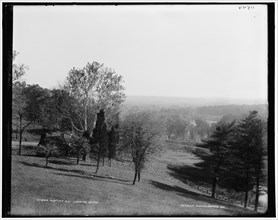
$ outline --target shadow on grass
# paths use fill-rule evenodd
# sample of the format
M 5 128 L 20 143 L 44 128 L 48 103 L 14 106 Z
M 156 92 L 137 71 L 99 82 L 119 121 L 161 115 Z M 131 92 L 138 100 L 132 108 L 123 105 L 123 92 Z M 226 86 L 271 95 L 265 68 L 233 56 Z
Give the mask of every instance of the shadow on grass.
M 130 180 L 119 179 L 114 177 L 107 176 L 103 176 L 86 172 L 82 170 L 70 169 L 56 168 L 48 166 L 42 165 L 35 163 L 30 163 L 22 161 L 21 163 L 26 166 L 36 167 L 41 168 L 55 170 L 64 172 L 68 172 L 77 174 L 79 175 L 60 174 L 59 175 L 63 175 L 74 176 L 82 178 L 87 178 L 92 179 L 92 177 L 94 178 L 103 179 L 110 182 L 120 183 L 128 185 L 130 185 L 132 184 Z
M 90 180 L 101 181 L 105 182 L 118 183 L 126 185 L 132 185 L 132 182 L 130 181 L 118 179 L 115 178 L 115 179 L 108 178 L 103 176 L 96 175 L 92 175 L 92 173 L 90 176 L 84 175 L 67 174 L 62 173 L 55 173 L 55 175 L 66 176 L 70 177 L 81 178 Z
M 22 161 L 19 163 L 21 163 L 26 166 L 35 167 L 49 169 L 55 169 L 53 168 L 48 166 L 46 167 L 45 165 L 41 165 L 36 163 L 30 163 Z
M 257 214 L 253 212 L 245 209 L 241 207 L 236 206 L 225 202 L 221 202 L 208 196 L 199 194 L 180 187 L 175 185 L 173 186 L 163 183 L 156 181 L 150 181 L 151 184 L 156 187 L 163 190 L 174 192 L 181 196 L 195 200 L 198 200 L 202 202 L 206 202 L 213 205 L 225 206 L 225 207 L 231 209 L 228 211 L 231 211 L 231 214 L 235 214 L 241 213 L 239 214 L 243 216 L 246 215 L 255 215 Z
M 77 164 L 72 161 L 68 161 L 54 160 L 49 160 L 49 163 L 61 165 L 75 165 Z
M 78 164 L 81 166 L 91 166 L 96 167 L 98 165 L 92 164 Z
M 167 166 L 168 170 L 168 174 L 172 177 L 179 180 L 187 185 L 187 181 L 189 181 L 200 187 L 204 187 L 211 190 L 214 175 L 211 171 L 210 169 L 212 162 L 208 160 L 209 161 L 204 161 L 194 164 L 194 166 L 182 165 L 169 165 Z M 228 169 L 230 168 L 221 167 L 221 172 L 218 173 L 218 177 L 219 179 L 217 182 L 217 187 L 221 187 L 217 189 L 217 193 L 221 195 L 222 194 L 224 189 L 228 190 L 232 190 L 241 189 L 236 187 L 239 186 L 235 182 L 232 175 L 232 170 Z M 237 182 L 241 182 L 242 184 L 243 179 L 241 179 L 237 178 Z
M 199 199 L 203 201 L 210 202 L 218 202 L 205 195 L 197 194 L 199 193 L 193 192 L 175 185 L 173 186 L 163 183 L 156 181 L 151 180 L 150 183 L 154 186 L 160 189 L 168 191 L 176 192 L 177 194 L 182 196 L 191 198 L 197 200 L 195 199 Z
M 211 187 L 213 177 L 209 170 L 209 165 L 207 166 L 202 163 L 199 164 L 195 164 L 196 167 L 189 166 L 183 165 L 168 165 L 167 167 L 169 171 L 169 175 L 176 179 L 180 180 L 181 182 L 186 183 L 186 179 L 194 183 L 195 184 L 202 186 Z
M 56 160 L 55 157 L 50 157 L 52 158 L 54 159 L 49 159 L 49 163 L 60 165 L 76 165 L 76 163 L 75 159 L 73 160 L 69 159 L 65 156 L 60 156 L 59 158 L 58 156 Z M 19 155 L 23 157 L 27 157 L 44 158 L 45 160 L 45 156 L 43 155 L 37 155 L 35 151 L 34 153 L 26 153 Z
M 32 157 L 41 158 L 45 158 L 43 156 L 39 156 L 34 153 L 30 154 L 31 153 L 25 153 L 27 154 L 23 154 L 19 156 L 28 157 Z

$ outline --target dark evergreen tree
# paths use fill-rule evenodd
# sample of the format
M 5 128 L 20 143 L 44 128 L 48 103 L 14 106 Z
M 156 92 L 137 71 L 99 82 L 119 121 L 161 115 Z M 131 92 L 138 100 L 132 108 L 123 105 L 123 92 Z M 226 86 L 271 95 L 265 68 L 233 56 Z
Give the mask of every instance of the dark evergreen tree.
M 215 194 L 217 185 L 217 183 L 220 177 L 224 175 L 227 171 L 228 160 L 227 160 L 230 150 L 229 139 L 232 132 L 234 128 L 234 123 L 227 124 L 223 123 L 219 123 L 209 139 L 203 140 L 202 144 L 197 144 L 198 147 L 201 147 L 206 148 L 210 150 L 210 154 L 203 154 L 199 156 L 204 160 L 204 164 L 205 166 L 209 166 L 209 170 L 212 178 L 212 197 L 215 198 Z
M 261 187 L 263 184 L 266 185 L 266 176 L 267 171 L 266 169 L 265 158 L 267 155 L 267 145 L 266 141 L 267 133 L 267 123 L 265 123 L 260 120 L 258 120 L 257 128 L 256 143 L 257 143 L 256 148 L 256 154 L 254 158 L 255 171 L 256 185 L 256 194 L 255 199 L 254 210 L 257 211 L 259 203 L 259 196 L 261 192 Z
M 233 169 L 234 173 L 233 177 L 234 183 L 239 190 L 244 191 L 244 207 L 247 207 L 248 203 L 249 191 L 253 189 L 255 185 L 256 190 L 255 207 L 254 207 L 256 211 L 258 207 L 258 202 L 261 183 L 264 177 L 263 156 L 267 153 L 263 143 L 263 122 L 257 118 L 257 111 L 251 111 L 247 117 L 240 121 L 237 127 L 236 131 L 234 135 L 233 148 L 232 154 L 230 155 L 233 159 L 234 164 Z
M 108 133 L 108 156 L 110 163 L 110 167 L 111 165 L 111 160 L 115 158 L 116 156 L 116 148 L 119 141 L 118 134 L 117 130 L 112 126 L 110 131 Z
M 104 159 L 107 153 L 108 144 L 107 127 L 105 121 L 105 117 L 104 112 L 103 110 L 99 110 L 101 111 L 97 114 L 97 118 L 95 127 L 93 131 L 91 145 L 92 145 L 91 152 L 97 154 L 97 166 L 96 173 L 98 172 L 100 159 L 102 156 L 103 160 L 103 166 L 104 164 Z
M 99 142 L 100 144 L 100 154 L 102 158 L 103 164 L 104 167 L 105 157 L 107 157 L 108 149 L 108 143 L 107 126 L 105 122 L 102 125 L 101 129 Z
M 263 137 L 264 133 L 263 124 L 261 120 L 257 119 L 257 121 L 255 131 L 256 135 L 255 136 L 255 144 L 256 142 L 255 148 L 255 152 L 254 159 L 253 164 L 254 162 L 255 180 L 255 199 L 254 210 L 257 211 L 259 203 L 259 199 L 260 191 L 262 184 L 265 183 L 266 171 L 264 164 L 264 158 L 267 154 L 267 150 L 263 142 Z

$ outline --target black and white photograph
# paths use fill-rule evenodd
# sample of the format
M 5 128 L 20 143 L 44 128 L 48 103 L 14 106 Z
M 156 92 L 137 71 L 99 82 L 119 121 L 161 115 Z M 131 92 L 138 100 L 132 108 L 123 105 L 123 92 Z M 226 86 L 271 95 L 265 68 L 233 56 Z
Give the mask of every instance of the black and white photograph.
M 275 215 L 274 152 L 274 10 L 277 3 L 270 2 L 224 3 L 213 4 L 205 3 L 177 4 L 149 3 L 67 3 L 2 3 L 3 39 L 3 101 L 3 159 L 2 200 L 3 216 L 18 217 L 118 217 L 122 216 L 133 217 L 255 217 Z

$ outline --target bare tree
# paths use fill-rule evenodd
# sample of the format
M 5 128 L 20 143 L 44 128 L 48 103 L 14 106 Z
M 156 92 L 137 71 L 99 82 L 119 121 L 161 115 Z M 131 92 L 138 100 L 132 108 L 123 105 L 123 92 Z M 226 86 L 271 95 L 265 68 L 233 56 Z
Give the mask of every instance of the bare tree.
M 26 82 L 20 82 L 20 80 L 24 74 L 25 74 L 28 69 L 28 67 L 23 64 L 17 64 L 14 62 L 16 57 L 19 53 L 18 52 L 14 50 L 13 53 L 13 63 L 12 67 L 13 81 L 13 93 L 12 97 L 13 109 L 13 116 L 16 120 L 15 124 L 13 121 L 13 123 L 16 127 L 16 134 L 19 130 L 19 150 L 18 154 L 20 155 L 21 153 L 21 149 L 22 135 L 24 130 L 29 126 L 31 122 L 27 122 L 25 123 L 24 124 L 23 119 L 25 116 L 25 108 L 27 104 L 26 103 L 26 96 L 23 91 L 26 86 Z
M 134 172 L 135 170 L 133 184 L 134 185 L 136 181 L 136 178 L 139 182 L 141 178 L 141 173 L 147 159 L 150 154 L 154 152 L 155 141 L 158 136 L 158 130 L 156 127 L 149 114 L 145 112 L 129 112 L 125 117 L 121 125 L 121 132 L 120 143 L 122 151 L 130 155 L 132 159 L 134 166 Z
M 23 64 L 17 64 L 14 62 L 16 57 L 16 56 L 20 53 L 14 50 L 13 53 L 13 64 L 12 69 L 13 79 L 13 83 L 20 81 L 22 77 L 26 72 L 26 70 L 30 69 L 27 67 L 29 66 L 27 66 Z
M 47 96 L 47 92 L 43 89 L 37 85 L 26 85 L 25 82 L 15 82 L 13 85 L 13 91 L 12 110 L 13 118 L 16 121 L 12 121 L 13 125 L 16 127 L 19 132 L 19 149 L 18 154 L 21 155 L 21 146 L 23 133 L 28 126 L 33 123 L 39 122 L 42 117 L 44 102 Z
M 25 89 L 26 85 L 25 83 L 16 82 L 13 86 L 13 100 L 12 105 L 13 103 L 12 109 L 13 119 L 17 119 L 11 123 L 16 127 L 17 133 L 19 130 L 19 149 L 18 154 L 21 155 L 21 149 L 22 137 L 24 130 L 32 123 L 29 121 L 24 121 L 24 119 L 26 115 L 26 111 L 25 111 L 27 104 L 27 98 L 24 92 L 22 91 Z

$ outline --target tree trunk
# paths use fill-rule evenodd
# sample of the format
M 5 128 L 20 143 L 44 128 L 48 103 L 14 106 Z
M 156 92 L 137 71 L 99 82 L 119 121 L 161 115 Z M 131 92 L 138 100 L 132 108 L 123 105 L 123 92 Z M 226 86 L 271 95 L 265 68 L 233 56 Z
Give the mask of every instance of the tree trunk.
M 103 167 L 105 164 L 105 157 L 103 155 Z
M 135 170 L 135 174 L 133 182 L 133 184 L 134 186 L 137 178 L 137 170 Z
M 260 181 L 260 171 L 257 171 L 256 182 L 256 193 L 255 198 L 254 211 L 257 211 L 258 207 L 259 200 L 259 196 L 260 190 L 259 191 Z
M 19 123 L 20 123 L 19 126 L 19 148 L 18 155 L 21 155 L 21 151 L 22 137 L 22 131 L 23 133 L 22 128 L 22 116 L 20 116 Z
M 18 155 L 21 155 L 22 139 L 22 131 L 20 131 L 19 136 L 19 148 Z
M 258 163 L 257 167 L 258 165 L 256 172 L 256 193 L 255 200 L 254 211 L 257 211 L 258 210 L 259 198 L 260 189 L 259 188 L 260 184 L 260 180 L 261 176 L 260 176 L 262 168 L 262 157 L 263 151 L 261 147 L 259 154 L 260 152 L 259 157 Z
M 77 153 L 77 166 L 79 163 L 79 150 Z
M 256 193 L 255 200 L 254 211 L 257 211 L 258 210 L 259 196 L 259 187 L 257 184 L 256 189 Z
M 49 163 L 48 158 L 48 156 L 46 156 L 46 166 L 45 164 L 46 168 L 48 165 L 48 161 Z
M 245 193 L 244 204 L 244 208 L 248 207 L 247 206 L 248 200 L 248 194 L 249 186 L 248 188 L 249 184 L 249 169 L 247 166 L 246 174 L 246 178 Z
M 97 167 L 96 171 L 94 172 L 97 173 L 98 172 L 100 160 L 100 153 L 98 153 Z
M 69 155 L 69 151 L 67 146 L 65 146 L 65 154 L 67 158 Z
M 212 187 L 212 192 L 211 197 L 214 198 L 215 198 L 216 187 L 217 183 L 217 177 L 215 177 L 213 178 Z
M 88 123 L 87 120 L 88 122 L 87 110 L 87 106 L 85 103 L 84 116 L 84 130 L 87 131 L 88 129 Z
M 82 160 L 85 161 L 86 161 L 87 155 L 85 151 L 82 156 Z
M 247 206 L 248 200 L 248 190 L 249 189 L 245 190 L 245 194 L 244 203 L 244 208 L 248 207 Z
M 138 171 L 138 183 L 140 180 L 140 171 Z

